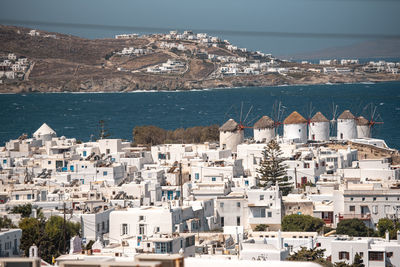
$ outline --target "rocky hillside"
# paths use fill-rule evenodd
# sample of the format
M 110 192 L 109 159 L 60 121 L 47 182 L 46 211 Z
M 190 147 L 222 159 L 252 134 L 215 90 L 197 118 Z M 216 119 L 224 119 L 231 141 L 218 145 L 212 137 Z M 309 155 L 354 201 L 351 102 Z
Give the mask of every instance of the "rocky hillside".
M 355 75 L 341 76 L 304 73 L 290 73 L 283 75 L 276 73 L 248 73 L 244 75 L 232 76 L 216 74 L 223 64 L 206 58 L 210 54 L 227 58 L 231 57 L 235 59 L 246 58 L 246 64 L 260 61 L 253 58 L 251 53 L 244 51 L 230 51 L 226 45 L 213 46 L 191 41 L 165 41 L 165 36 L 157 35 L 142 36 L 130 39 L 103 39 L 91 40 L 68 35 L 38 31 L 39 34 L 31 36 L 28 28 L 0 25 L 0 57 L 5 59 L 9 53 L 13 53 L 18 57 L 25 57 L 30 61 L 29 71 L 17 78 L 0 80 L 0 93 L 43 92 L 78 92 L 152 90 L 166 90 L 250 86 L 263 86 L 285 84 L 310 84 L 332 82 L 349 82 L 395 80 L 399 79 L 399 75 Z M 177 62 L 183 66 L 179 71 L 163 72 L 158 73 L 150 72 L 147 68 L 159 69 L 166 61 Z M 181 50 L 175 48 L 165 49 L 162 45 L 174 43 L 186 48 Z M 132 48 L 138 49 L 135 54 L 123 55 L 123 49 Z M 4 67 L 10 71 L 12 66 Z M 279 63 L 284 66 L 284 62 Z

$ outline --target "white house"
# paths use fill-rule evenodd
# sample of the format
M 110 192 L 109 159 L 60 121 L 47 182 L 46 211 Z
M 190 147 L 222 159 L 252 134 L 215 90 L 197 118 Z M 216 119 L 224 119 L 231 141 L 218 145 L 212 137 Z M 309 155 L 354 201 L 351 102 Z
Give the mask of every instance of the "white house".
M 0 232 L 0 257 L 19 257 L 20 255 L 20 250 L 19 248 L 21 244 L 20 240 L 22 235 L 22 230 L 20 229 L 1 229 Z
M 264 224 L 268 225 L 270 230 L 278 229 L 280 228 L 282 216 L 282 200 L 279 189 L 273 186 L 267 189 L 254 189 L 248 190 L 247 194 L 248 198 L 248 220 L 249 226 L 253 229 L 260 224 Z

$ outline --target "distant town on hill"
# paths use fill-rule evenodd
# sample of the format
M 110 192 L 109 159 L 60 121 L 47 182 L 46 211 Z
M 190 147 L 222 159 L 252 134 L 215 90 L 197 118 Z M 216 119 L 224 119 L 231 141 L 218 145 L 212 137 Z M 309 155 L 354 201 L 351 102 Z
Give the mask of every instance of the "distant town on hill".
M 46 32 L 40 30 L 11 26 L 0 26 L 0 37 L 2 41 L 0 49 L 0 93 L 49 92 L 123 92 L 138 90 L 183 90 L 212 88 L 312 84 L 368 82 L 375 82 L 400 80 L 399 63 L 381 61 L 362 64 L 352 53 L 340 58 L 333 57 L 322 60 L 317 65 L 307 61 L 295 62 L 280 59 L 270 54 L 239 47 L 216 36 L 211 36 L 206 33 L 195 33 L 189 30 L 183 32 L 171 31 L 167 34 L 157 34 L 139 35 L 134 33 L 117 35 L 114 39 L 100 39 L 92 40 L 69 35 Z

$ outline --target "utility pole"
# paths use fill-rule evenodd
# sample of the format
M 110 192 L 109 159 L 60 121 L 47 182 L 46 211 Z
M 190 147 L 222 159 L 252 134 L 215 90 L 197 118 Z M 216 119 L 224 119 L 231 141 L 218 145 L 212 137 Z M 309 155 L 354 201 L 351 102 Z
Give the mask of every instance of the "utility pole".
M 180 161 L 179 166 L 179 176 L 180 192 L 180 205 L 182 208 L 183 204 L 183 188 L 182 173 L 182 164 Z
M 64 214 L 63 221 L 63 234 L 64 238 L 63 243 L 63 253 L 67 252 L 66 251 L 66 204 L 64 201 L 63 206 L 63 210 Z

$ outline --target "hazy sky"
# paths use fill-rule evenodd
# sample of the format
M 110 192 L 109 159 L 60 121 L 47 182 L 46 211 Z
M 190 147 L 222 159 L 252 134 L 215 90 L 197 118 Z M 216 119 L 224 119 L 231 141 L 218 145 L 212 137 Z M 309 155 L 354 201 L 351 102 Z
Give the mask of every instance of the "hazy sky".
M 248 0 L 244 1 L 210 0 L 195 1 L 187 0 L 67 0 L 63 1 L 55 0 L 0 0 L 0 23 L 7 24 L 17 24 L 52 31 L 58 31 L 91 38 L 111 37 L 119 31 L 115 29 L 79 27 L 77 25 L 55 26 L 37 24 L 33 22 L 50 22 L 84 24 L 127 26 L 168 29 L 220 30 L 222 37 L 229 39 L 238 45 L 279 55 L 291 54 L 359 42 L 378 37 L 373 35 L 400 35 L 400 0 Z M 224 33 L 224 31 L 253 31 L 265 32 L 345 34 L 372 35 L 367 38 L 350 38 L 343 36 L 339 38 L 330 38 L 281 37 L 264 35 L 258 36 L 254 34 L 250 36 L 237 33 Z

